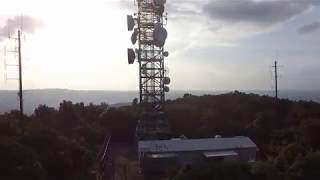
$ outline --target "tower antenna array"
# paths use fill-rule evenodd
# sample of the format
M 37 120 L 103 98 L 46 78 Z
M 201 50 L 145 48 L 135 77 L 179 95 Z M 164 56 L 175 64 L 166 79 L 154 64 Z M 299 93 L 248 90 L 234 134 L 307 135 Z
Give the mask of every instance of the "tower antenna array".
M 128 63 L 133 64 L 137 60 L 139 67 L 139 97 L 142 110 L 141 118 L 138 124 L 137 131 L 137 135 L 139 139 L 159 139 L 161 135 L 169 134 L 167 119 L 164 113 L 165 93 L 171 89 L 166 85 L 170 84 L 170 78 L 166 77 L 164 65 L 164 58 L 168 56 L 169 52 L 163 51 L 167 36 L 167 32 L 165 28 L 167 17 L 164 15 L 166 0 L 137 0 L 135 4 L 138 6 L 138 12 L 133 15 L 128 15 L 127 18 L 128 30 L 133 32 L 131 37 L 131 41 L 134 46 L 137 42 L 136 48 L 128 48 Z

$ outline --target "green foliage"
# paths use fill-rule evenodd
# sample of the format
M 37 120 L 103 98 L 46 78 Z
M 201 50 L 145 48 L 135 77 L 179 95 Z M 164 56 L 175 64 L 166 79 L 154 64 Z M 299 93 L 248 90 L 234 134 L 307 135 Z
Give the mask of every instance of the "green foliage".
M 14 111 L 0 115 L 0 168 L 5 171 L 0 172 L 0 179 L 21 180 L 19 179 L 30 180 L 88 180 L 92 179 L 91 170 L 95 167 L 96 157 L 107 132 L 106 128 L 102 127 L 99 118 L 100 114 L 108 107 L 106 104 L 96 105 L 90 104 L 86 106 L 82 103 L 74 104 L 71 102 L 64 101 L 60 104 L 59 111 L 44 105 L 40 105 L 35 110 L 33 115 L 29 117 L 25 116 L 25 133 L 22 135 L 18 125 L 19 117 L 19 113 Z
M 307 152 L 306 151 L 305 147 L 299 144 L 290 144 L 285 147 L 284 147 L 277 157 L 275 159 L 275 163 L 277 167 L 280 171 L 285 171 L 283 172 L 290 170 L 295 163 L 295 162 L 300 160 L 301 158 L 305 156 Z
M 250 165 L 236 164 L 213 164 L 209 167 L 184 167 L 171 177 L 177 179 L 214 179 L 225 180 L 230 179 L 234 180 L 241 179 L 274 180 L 283 179 L 306 180 L 320 179 L 320 157 L 319 153 L 320 149 L 320 104 L 312 102 L 281 100 L 276 101 L 270 97 L 243 93 L 236 91 L 228 94 L 196 96 L 185 94 L 183 98 L 167 101 L 166 112 L 173 135 L 177 137 L 184 135 L 189 138 L 213 137 L 217 135 L 228 136 L 250 136 L 259 147 L 258 157 L 259 161 Z M 91 104 L 87 105 L 80 103 L 74 104 L 68 101 L 63 101 L 58 110 L 42 105 L 36 108 L 32 116 L 24 116 L 26 123 L 25 134 L 21 136 L 21 130 L 18 125 L 19 119 L 19 111 L 14 111 L 0 115 L 0 166 L 1 170 L 0 179 L 21 180 L 90 180 L 91 176 L 90 171 L 95 168 L 96 157 L 107 134 L 112 134 L 114 142 L 122 142 L 134 144 L 135 130 L 140 111 L 137 100 L 134 100 L 132 106 L 117 108 L 111 108 L 106 104 L 95 105 Z
M 207 180 L 251 180 L 253 177 L 250 171 L 250 167 L 248 164 L 226 163 L 222 163 L 224 164 L 217 163 L 219 164 L 213 164 L 209 166 L 203 167 L 190 167 L 192 166 L 183 167 L 179 172 L 175 178 L 174 176 L 174 180 L 192 180 L 196 179 Z
M 254 179 L 261 180 L 278 180 L 282 179 L 281 174 L 274 163 L 270 161 L 266 160 L 268 161 L 259 161 L 253 164 L 252 167 L 252 172 Z
M 6 119 L 2 119 L 0 116 L 0 136 L 15 136 L 17 134 L 18 130 L 17 126 L 17 122 L 8 120 Z
M 1 179 L 8 179 L 13 180 L 17 179 L 34 180 L 43 180 L 46 176 L 46 172 L 38 158 L 35 152 L 30 148 L 21 144 L 13 138 L 2 137 L 0 140 L 0 163 L 1 173 L 0 175 Z
M 258 157 L 260 160 L 252 166 L 252 174 L 254 178 L 259 180 L 284 179 L 302 179 L 307 178 L 308 174 L 314 174 L 319 180 L 320 176 L 311 169 L 307 171 L 312 165 L 301 166 L 305 158 L 312 151 L 320 151 L 320 104 L 313 102 L 308 102 L 300 101 L 296 102 L 283 99 L 277 101 L 270 97 L 251 94 L 246 94 L 236 91 L 232 93 L 217 95 L 194 96 L 190 94 L 186 94 L 185 96 L 174 101 L 169 101 L 166 109 L 174 135 L 178 136 L 182 134 L 190 138 L 199 137 L 214 137 L 215 135 L 230 136 L 245 135 L 250 136 L 259 147 Z M 213 178 L 211 173 L 201 172 L 195 169 L 201 174 L 207 174 L 200 179 Z M 190 178 L 192 174 L 187 175 Z M 304 171 L 302 167 L 306 167 Z
M 104 112 L 100 115 L 100 121 L 103 127 L 105 127 L 108 131 L 112 133 L 112 136 L 113 140 L 124 141 L 134 141 L 135 136 L 135 132 L 137 120 L 138 119 L 135 114 L 127 110 L 111 108 Z
M 76 112 L 74 105 L 69 101 L 63 101 L 60 105 L 59 110 L 57 116 L 58 116 L 57 121 L 57 128 L 63 133 L 69 135 L 71 135 L 72 131 L 76 128 L 80 126 L 80 119 L 77 113 Z
M 307 180 L 318 180 L 320 176 L 320 152 L 315 152 L 317 153 L 311 153 L 306 156 L 302 163 L 302 169 L 304 177 Z
M 132 106 L 135 107 L 138 105 L 138 99 L 136 98 L 134 98 L 132 102 Z
M 307 119 L 305 123 L 302 124 L 303 139 L 306 143 L 307 144 L 312 148 L 318 150 L 320 149 L 320 117 L 316 119 Z

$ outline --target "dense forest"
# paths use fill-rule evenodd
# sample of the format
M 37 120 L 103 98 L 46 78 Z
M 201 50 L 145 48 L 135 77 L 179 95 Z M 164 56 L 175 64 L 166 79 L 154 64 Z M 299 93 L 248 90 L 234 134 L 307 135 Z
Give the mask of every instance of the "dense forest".
M 276 100 L 270 97 L 236 92 L 219 95 L 194 96 L 186 93 L 182 98 L 167 101 L 166 112 L 172 132 L 173 137 L 185 136 L 191 138 L 213 137 L 218 134 L 223 137 L 240 136 L 249 136 L 259 147 L 257 162 L 250 164 L 213 164 L 209 167 L 195 169 L 183 167 L 170 172 L 170 177 L 177 180 L 192 179 L 217 179 L 221 180 L 228 179 L 232 180 L 243 179 L 271 180 L 284 179 L 320 179 L 320 104 L 314 102 L 292 101 L 284 99 Z M 60 107 L 56 109 L 43 105 L 39 105 L 30 116 L 25 115 L 25 129 L 23 134 L 19 126 L 19 112 L 14 110 L 10 112 L 0 115 L 0 179 L 17 180 L 86 180 L 95 179 L 95 172 L 97 168 L 97 156 L 106 135 L 112 134 L 112 144 L 121 143 L 134 144 L 136 122 L 139 118 L 139 107 L 135 99 L 130 107 L 111 108 L 106 104 L 97 105 L 80 103 L 74 104 L 68 101 L 61 102 Z

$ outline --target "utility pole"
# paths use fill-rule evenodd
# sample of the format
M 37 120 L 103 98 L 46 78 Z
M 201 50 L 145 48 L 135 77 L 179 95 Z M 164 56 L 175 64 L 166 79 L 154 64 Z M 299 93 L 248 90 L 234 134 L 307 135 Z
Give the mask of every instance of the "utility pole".
M 24 115 L 23 110 L 23 92 L 22 75 L 22 63 L 21 46 L 21 32 L 22 31 L 18 30 L 18 52 L 19 66 L 18 64 L 19 68 L 19 92 L 18 97 L 19 95 L 20 109 L 20 128 L 22 129 L 22 133 L 24 133 L 24 122 L 23 113 Z
M 19 105 L 20 109 L 19 116 L 19 126 L 21 129 L 22 134 L 24 134 L 25 126 L 24 118 L 23 97 L 23 83 L 22 64 L 22 55 L 21 48 L 22 50 L 21 43 L 21 38 L 23 21 L 23 17 L 21 15 L 21 24 L 20 28 L 15 25 L 11 31 L 10 28 L 10 20 L 8 20 L 8 38 L 10 39 L 14 39 L 16 44 L 14 50 L 10 52 L 12 52 L 16 55 L 18 56 L 18 64 L 7 64 L 6 61 L 6 51 L 5 54 L 5 71 L 7 66 L 18 66 L 19 79 L 13 78 L 12 79 L 13 80 L 19 80 L 19 90 L 17 94 L 17 95 L 19 99 Z M 11 37 L 11 34 L 10 34 L 13 29 L 16 30 L 17 28 L 17 37 Z M 7 78 L 7 74 L 5 74 L 6 81 L 7 80 L 11 78 Z M 18 44 L 18 48 L 17 46 Z
M 276 60 L 275 63 L 273 67 L 274 67 L 274 75 L 275 77 L 274 76 L 275 80 L 275 97 L 277 101 L 278 97 L 278 63 Z

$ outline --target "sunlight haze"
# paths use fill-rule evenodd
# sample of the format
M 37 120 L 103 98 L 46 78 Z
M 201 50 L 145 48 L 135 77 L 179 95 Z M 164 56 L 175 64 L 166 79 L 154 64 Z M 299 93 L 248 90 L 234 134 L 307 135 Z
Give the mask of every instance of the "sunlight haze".
M 274 60 L 278 60 L 280 65 L 280 88 L 287 89 L 319 89 L 320 76 L 318 69 L 320 64 L 319 57 L 320 28 L 316 28 L 320 14 L 317 1 L 298 1 L 294 0 L 274 1 L 231 0 L 221 5 L 222 0 L 168 0 L 168 23 L 167 27 L 169 35 L 165 48 L 170 52 L 170 56 L 165 59 L 165 65 L 169 67 L 172 81 L 171 89 L 196 90 L 213 90 L 256 89 L 269 90 L 273 88 L 272 73 L 272 65 Z M 24 89 L 59 88 L 87 90 L 138 90 L 138 65 L 127 65 L 127 47 L 132 47 L 126 25 L 126 15 L 135 13 L 135 8 L 133 0 L 30 0 L 3 0 L 0 9 L 0 27 L 4 26 L 9 18 L 22 15 L 32 17 L 35 21 L 35 31 L 30 33 L 26 32 L 23 44 L 23 61 Z M 12 40 L 3 38 L 1 42 L 0 61 L 0 89 L 17 89 L 18 85 L 17 81 L 4 81 L 3 46 L 12 47 Z M 14 68 L 9 68 L 7 73 L 14 77 L 18 75 Z M 16 59 L 7 54 L 7 62 L 16 63 Z M 281 10 L 281 13 L 272 13 L 272 9 Z M 227 14 L 234 11 L 233 16 Z

